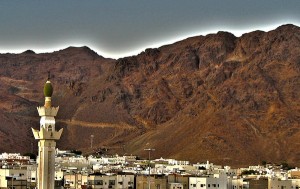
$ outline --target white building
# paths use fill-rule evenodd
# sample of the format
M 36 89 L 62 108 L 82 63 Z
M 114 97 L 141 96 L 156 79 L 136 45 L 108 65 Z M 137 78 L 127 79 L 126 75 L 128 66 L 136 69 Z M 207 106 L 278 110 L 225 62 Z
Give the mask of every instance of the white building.
M 227 177 L 225 173 L 218 173 L 220 174 L 216 174 L 210 175 L 206 177 L 189 177 L 189 189 L 211 189 L 218 188 L 222 189 L 227 188 Z
M 0 160 L 14 159 L 17 160 L 28 160 L 29 162 L 30 158 L 29 156 L 23 156 L 19 153 L 4 153 L 0 154 Z
M 300 189 L 300 179 L 288 179 L 291 180 L 292 184 L 292 189 Z

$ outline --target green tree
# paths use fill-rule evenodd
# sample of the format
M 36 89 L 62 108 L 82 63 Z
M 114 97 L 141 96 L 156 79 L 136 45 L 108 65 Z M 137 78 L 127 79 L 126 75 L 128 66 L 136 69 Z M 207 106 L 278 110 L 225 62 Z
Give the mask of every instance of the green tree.
M 81 155 L 82 153 L 82 151 L 78 150 L 71 150 L 71 153 L 73 153 L 77 155 Z
M 35 154 L 28 152 L 26 153 L 24 153 L 23 156 L 28 156 L 31 158 L 29 159 L 33 159 L 36 160 L 37 156 Z
M 260 173 L 258 171 L 252 170 L 245 170 L 240 174 L 243 175 L 254 175 Z

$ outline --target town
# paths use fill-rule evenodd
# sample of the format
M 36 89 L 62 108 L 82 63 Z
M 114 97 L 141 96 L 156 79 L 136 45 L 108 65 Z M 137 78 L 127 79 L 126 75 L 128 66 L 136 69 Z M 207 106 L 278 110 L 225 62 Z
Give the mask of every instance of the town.
M 294 168 L 290 169 L 284 165 L 276 165 L 263 162 L 264 165 L 251 166 L 244 168 L 232 168 L 228 166 L 215 165 L 209 161 L 202 163 L 193 164 L 188 161 L 184 161 L 165 158 L 140 160 L 135 155 L 104 155 L 100 156 L 96 155 L 83 156 L 77 151 L 64 151 L 56 149 L 55 156 L 55 188 L 86 189 L 150 189 L 203 189 L 207 188 L 236 189 L 249 189 L 264 188 L 273 189 L 277 188 L 282 189 L 300 189 L 300 168 Z M 19 189 L 32 189 L 37 187 L 37 162 L 29 156 L 23 156 L 18 153 L 2 153 L 0 156 L 0 188 Z

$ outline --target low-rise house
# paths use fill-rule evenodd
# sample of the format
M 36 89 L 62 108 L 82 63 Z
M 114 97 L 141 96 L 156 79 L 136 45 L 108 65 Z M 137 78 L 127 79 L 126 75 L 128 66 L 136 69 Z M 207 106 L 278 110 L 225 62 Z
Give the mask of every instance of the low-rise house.
M 29 165 L 25 166 L 27 167 L 27 179 L 28 189 L 31 189 L 36 188 L 37 182 L 37 164 L 31 164 L 33 165 Z
M 292 187 L 292 181 L 290 180 L 282 180 L 278 178 L 272 177 L 274 178 L 269 178 L 268 187 L 268 189 L 291 189 Z
M 234 177 L 230 177 L 228 178 L 227 187 L 229 189 L 245 189 L 249 188 L 249 183 L 242 178 L 238 178 L 237 176 L 232 176 Z
M 96 189 L 133 189 L 134 187 L 134 175 L 121 174 L 115 175 L 117 174 L 92 174 L 94 175 L 89 175 L 87 178 L 87 188 Z
M 291 170 L 288 172 L 288 176 L 289 178 L 300 179 L 300 170 L 298 169 L 293 169 L 295 170 Z
M 155 163 L 163 164 L 174 165 L 188 165 L 191 163 L 188 161 L 179 160 L 171 159 L 165 159 L 161 157 L 160 159 L 156 159 L 152 161 Z
M 164 175 L 137 175 L 136 178 L 136 184 L 135 182 L 136 189 L 150 189 L 148 188 L 155 189 L 166 189 L 167 187 L 167 177 Z
M 221 173 L 205 176 L 207 177 L 189 177 L 189 189 L 209 189 L 218 188 L 222 189 L 227 187 L 227 177 L 225 173 Z
M 189 185 L 189 176 L 187 175 L 173 174 L 171 174 L 167 176 L 167 178 L 168 184 L 167 189 L 188 189 Z
M 292 189 L 300 189 L 300 179 L 288 179 L 291 180 L 292 184 Z
M 88 179 L 87 181 L 88 176 L 87 175 L 83 175 L 79 173 L 74 173 L 76 174 L 70 174 L 64 175 L 64 187 L 66 188 L 75 189 L 79 189 L 86 188 L 88 183 Z
M 25 168 L 13 169 L 0 169 L 0 188 L 21 189 L 25 189 L 28 187 L 27 184 L 27 171 L 26 166 Z
M 268 178 L 262 177 L 258 179 L 253 179 L 249 180 L 249 188 L 252 189 L 268 189 Z

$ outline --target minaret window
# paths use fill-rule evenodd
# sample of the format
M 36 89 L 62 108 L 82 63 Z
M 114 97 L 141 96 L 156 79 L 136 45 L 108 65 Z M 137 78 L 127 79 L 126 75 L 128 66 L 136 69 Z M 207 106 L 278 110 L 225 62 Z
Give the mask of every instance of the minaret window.
M 52 131 L 52 126 L 50 124 L 48 127 L 48 131 Z

